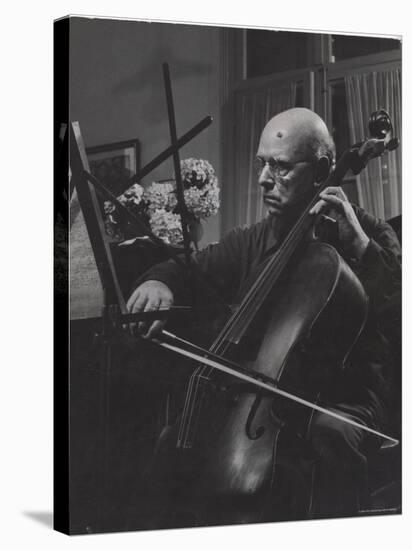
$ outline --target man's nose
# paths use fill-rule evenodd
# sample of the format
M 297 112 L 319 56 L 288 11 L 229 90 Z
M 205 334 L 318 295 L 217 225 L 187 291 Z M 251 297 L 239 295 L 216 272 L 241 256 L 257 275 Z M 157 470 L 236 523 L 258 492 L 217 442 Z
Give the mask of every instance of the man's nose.
M 258 183 L 266 190 L 264 191 L 268 191 L 273 189 L 275 185 L 275 181 L 268 165 L 269 164 L 265 164 L 260 175 L 258 179 Z

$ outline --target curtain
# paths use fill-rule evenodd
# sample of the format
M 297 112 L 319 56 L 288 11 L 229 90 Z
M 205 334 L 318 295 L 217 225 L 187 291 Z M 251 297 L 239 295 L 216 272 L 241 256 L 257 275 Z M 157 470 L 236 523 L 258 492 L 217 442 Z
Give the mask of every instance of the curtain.
M 396 68 L 385 71 L 373 71 L 345 76 L 345 85 L 347 97 L 350 138 L 353 144 L 364 139 L 367 132 L 369 117 L 372 112 L 379 109 L 385 109 L 391 117 L 394 129 L 394 136 L 401 138 L 401 68 Z M 401 145 L 396 150 L 388 153 L 377 159 L 372 160 L 357 178 L 357 187 L 360 206 L 372 214 L 382 219 L 389 219 L 401 213 L 401 182 L 402 178 L 401 165 Z
M 262 193 L 253 169 L 253 161 L 256 155 L 261 133 L 267 121 L 278 113 L 294 106 L 296 99 L 296 82 L 281 83 L 277 88 L 270 88 L 260 91 L 243 91 L 237 92 L 235 101 L 236 117 L 234 147 L 234 175 L 233 182 L 225 194 L 225 207 L 223 225 L 224 230 L 241 225 L 250 225 L 262 219 L 265 213 L 262 201 Z

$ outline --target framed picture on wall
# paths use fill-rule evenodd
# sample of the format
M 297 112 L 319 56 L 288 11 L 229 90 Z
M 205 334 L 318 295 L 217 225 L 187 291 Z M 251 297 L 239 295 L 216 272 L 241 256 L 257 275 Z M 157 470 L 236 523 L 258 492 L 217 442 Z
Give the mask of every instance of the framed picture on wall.
M 88 157 L 91 173 L 101 181 L 111 192 L 117 196 L 124 192 L 130 185 L 129 181 L 132 176 L 136 174 L 140 164 L 140 144 L 138 139 L 131 139 L 87 148 L 86 151 Z

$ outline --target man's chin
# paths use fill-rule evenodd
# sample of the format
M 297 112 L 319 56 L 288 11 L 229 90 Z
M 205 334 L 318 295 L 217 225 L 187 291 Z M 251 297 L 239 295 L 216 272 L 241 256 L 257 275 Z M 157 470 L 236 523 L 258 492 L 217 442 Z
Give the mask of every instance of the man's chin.
M 282 213 L 282 208 L 281 206 L 276 204 L 272 204 L 265 202 L 265 206 L 269 215 L 272 216 L 280 216 Z

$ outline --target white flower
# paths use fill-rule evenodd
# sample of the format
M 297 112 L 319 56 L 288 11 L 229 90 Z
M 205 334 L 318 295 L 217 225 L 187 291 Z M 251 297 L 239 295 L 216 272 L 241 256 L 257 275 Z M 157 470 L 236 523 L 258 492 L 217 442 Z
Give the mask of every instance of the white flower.
M 115 206 L 111 201 L 104 201 L 104 211 L 106 215 L 112 214 L 115 210 L 116 207 Z
M 182 244 L 183 240 L 182 229 L 179 215 L 165 210 L 166 209 L 158 209 L 151 214 L 150 221 L 151 229 L 155 235 L 163 240 L 167 244 L 177 246 Z
M 217 183 L 214 170 L 211 164 L 207 161 L 202 159 L 189 158 L 181 161 L 181 169 L 182 179 L 186 187 L 195 186 L 201 188 L 208 183 Z
M 149 213 L 155 212 L 157 210 L 166 210 L 170 212 L 176 207 L 177 201 L 176 195 L 174 190 L 175 188 L 173 184 L 167 182 L 166 184 L 153 182 L 144 192 L 144 199 L 148 204 Z
M 153 233 L 162 239 L 168 244 L 175 245 L 181 245 L 183 241 L 180 215 L 176 213 L 178 205 L 176 191 L 176 183 L 172 180 L 160 182 L 153 182 L 149 187 L 145 188 L 138 184 L 134 184 L 117 199 L 123 204 L 143 216 L 147 216 Z M 218 181 L 212 166 L 208 161 L 201 159 L 189 158 L 181 161 L 181 172 L 184 189 L 184 196 L 189 216 L 189 221 L 201 220 L 216 214 L 220 206 Z M 122 217 L 118 218 L 115 205 L 106 200 L 104 207 L 106 217 L 105 219 L 109 229 L 118 232 L 124 229 L 125 222 Z
M 136 183 L 126 190 L 123 194 L 118 197 L 119 202 L 123 204 L 132 204 L 137 205 L 141 203 L 143 196 L 144 190 L 142 186 Z
M 189 212 L 193 214 L 196 218 L 204 219 L 216 214 L 220 206 L 219 193 L 219 189 L 217 185 L 208 183 L 200 189 L 196 187 L 190 187 L 184 191 L 184 197 Z

